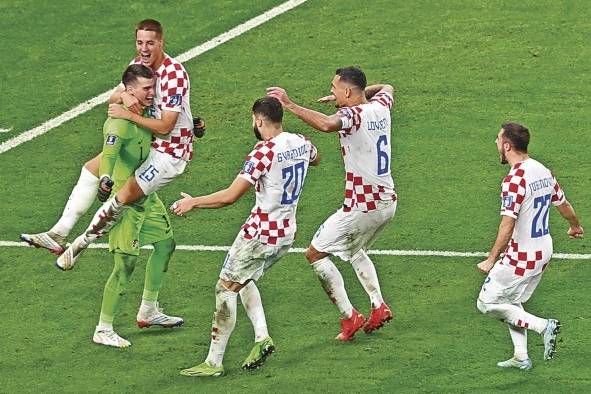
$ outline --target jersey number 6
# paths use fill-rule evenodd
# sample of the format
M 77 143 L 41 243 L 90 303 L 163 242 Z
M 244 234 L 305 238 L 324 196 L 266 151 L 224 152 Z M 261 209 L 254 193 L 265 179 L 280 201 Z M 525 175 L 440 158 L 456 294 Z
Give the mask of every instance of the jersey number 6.
M 386 135 L 381 135 L 378 139 L 376 144 L 377 156 L 377 175 L 383 175 L 389 173 L 390 161 L 388 151 L 382 149 L 382 145 L 388 147 L 388 141 Z

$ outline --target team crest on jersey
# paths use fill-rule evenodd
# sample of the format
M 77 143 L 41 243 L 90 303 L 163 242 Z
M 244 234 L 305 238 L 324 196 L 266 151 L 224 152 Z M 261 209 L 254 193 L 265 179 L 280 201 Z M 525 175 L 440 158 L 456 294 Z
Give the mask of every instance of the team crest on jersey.
M 132 248 L 138 248 L 139 244 L 139 241 L 136 239 L 132 241 Z
M 177 106 L 181 104 L 182 102 L 182 97 L 180 94 L 177 94 L 170 96 L 169 103 L 169 105 L 173 106 Z
M 114 135 L 108 135 L 106 141 L 106 145 L 114 145 L 116 141 L 117 137 Z
M 503 197 L 503 207 L 509 209 L 513 206 L 513 196 L 509 195 Z
M 244 172 L 250 174 L 252 174 L 254 170 L 255 166 L 253 162 L 251 161 L 247 161 L 244 163 L 243 170 Z

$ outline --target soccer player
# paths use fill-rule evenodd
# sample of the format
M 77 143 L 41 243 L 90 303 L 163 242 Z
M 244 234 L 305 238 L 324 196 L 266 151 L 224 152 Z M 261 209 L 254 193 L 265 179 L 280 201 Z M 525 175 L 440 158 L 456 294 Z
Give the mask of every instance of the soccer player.
M 321 98 L 320 102 L 335 101 L 338 111 L 330 116 L 300 106 L 291 101 L 284 89 L 277 87 L 268 88 L 268 95 L 279 99 L 284 107 L 315 129 L 324 132 L 338 132 L 345 169 L 345 199 L 342 207 L 320 226 L 305 254 L 319 278 L 324 289 L 341 314 L 341 331 L 335 339 L 343 341 L 352 340 L 356 331 L 363 327 L 365 332 L 369 333 L 381 327 L 394 316 L 382 296 L 377 274 L 373 263 L 366 252 L 382 229 L 394 216 L 398 204 L 390 169 L 391 147 L 391 110 L 394 100 L 394 88 L 388 84 L 367 86 L 366 77 L 359 67 L 338 68 L 332 82 L 331 95 Z M 342 276 L 331 260 L 331 254 L 351 263 L 359 280 L 370 298 L 371 314 L 367 321 L 352 305 L 347 296 Z
M 189 101 L 190 93 L 189 75 L 181 64 L 163 51 L 164 42 L 163 29 L 158 21 L 148 19 L 139 22 L 136 28 L 136 47 L 138 55 L 130 64 L 142 64 L 153 69 L 157 76 L 154 103 L 149 112 L 149 118 L 143 117 L 138 113 L 140 106 L 136 98 L 127 93 L 124 86 L 120 85 L 110 97 L 109 117 L 126 119 L 152 131 L 155 137 L 152 143 L 149 157 L 130 180 L 118 191 L 117 200 L 111 200 L 115 217 L 120 211 L 121 207 L 132 203 L 165 185 L 175 177 L 181 174 L 193 155 L 192 140 L 192 118 Z M 92 205 L 97 188 L 105 190 L 107 196 L 111 189 L 103 182 L 99 182 L 99 165 L 101 158 L 100 154 L 84 165 L 78 181 L 71 194 L 60 219 L 49 231 L 37 234 L 21 234 L 21 239 L 34 246 L 45 248 L 58 255 L 65 251 L 67 237 L 78 220 Z M 71 251 L 59 261 L 58 266 L 64 269 L 71 269 L 75 259 Z M 93 223 L 100 230 L 107 222 L 97 222 L 98 213 Z M 129 110 L 123 108 L 115 103 L 123 103 Z
M 170 209 L 179 217 L 195 208 L 220 208 L 234 203 L 254 185 L 256 197 L 256 205 L 237 236 L 226 257 L 215 289 L 216 305 L 212 326 L 211 343 L 208 356 L 204 362 L 194 367 L 180 371 L 183 376 L 219 376 L 224 374 L 223 359 L 227 343 L 235 325 L 237 297 L 238 292 L 255 331 L 255 345 L 241 367 L 254 370 L 263 364 L 267 356 L 274 351 L 274 343 L 269 335 L 259 291 L 255 283 L 268 269 L 288 251 L 294 240 L 296 232 L 296 209 L 309 165 L 318 165 L 319 156 L 314 145 L 303 136 L 283 131 L 282 123 L 283 109 L 278 100 L 268 97 L 257 99 L 253 106 L 253 127 L 255 135 L 260 141 L 246 158 L 243 168 L 229 187 L 209 195 L 193 198 L 183 193 L 184 198 L 174 203 Z
M 166 315 L 158 308 L 157 297 L 171 256 L 175 248 L 175 242 L 166 209 L 155 192 L 150 194 L 140 202 L 132 205 L 125 210 L 120 221 L 114 227 L 109 236 L 109 244 L 115 263 L 113 271 L 105 286 L 100 318 L 93 337 L 94 343 L 117 347 L 130 347 L 130 342 L 120 337 L 113 329 L 113 320 L 122 296 L 135 266 L 141 245 L 152 244 L 154 248 L 146 266 L 145 284 L 141 305 L 137 317 L 137 324 L 141 327 L 159 326 L 172 327 L 183 324 L 183 319 Z M 113 181 L 115 190 L 121 187 L 148 156 L 153 135 L 147 130 L 127 120 L 108 118 L 104 125 L 104 142 L 100 166 L 100 172 L 104 178 Z M 126 69 L 122 78 L 126 93 L 134 97 L 144 110 L 153 104 L 155 75 L 151 69 L 143 65 L 133 64 Z M 106 192 L 100 189 L 99 194 Z
M 505 123 L 497 136 L 496 142 L 501 164 L 509 164 L 511 168 L 501 185 L 501 220 L 496 240 L 487 259 L 476 265 L 482 273 L 488 273 L 478 297 L 477 306 L 482 313 L 490 315 L 507 323 L 514 348 L 514 357 L 496 364 L 504 368 L 514 367 L 523 370 L 532 369 L 532 362 L 528 355 L 527 344 L 527 330 L 532 330 L 542 336 L 544 345 L 544 360 L 551 360 L 555 355 L 557 335 L 560 330 L 561 324 L 558 320 L 541 318 L 525 311 L 522 305 L 530 299 L 550 261 L 553 251 L 552 238 L 549 231 L 549 217 L 550 205 L 554 205 L 571 226 L 567 232 L 570 238 L 582 238 L 584 232 L 574 211 L 552 173 L 541 163 L 529 157 L 528 150 L 530 134 L 527 128 L 517 123 Z M 499 260 L 502 251 L 505 255 Z

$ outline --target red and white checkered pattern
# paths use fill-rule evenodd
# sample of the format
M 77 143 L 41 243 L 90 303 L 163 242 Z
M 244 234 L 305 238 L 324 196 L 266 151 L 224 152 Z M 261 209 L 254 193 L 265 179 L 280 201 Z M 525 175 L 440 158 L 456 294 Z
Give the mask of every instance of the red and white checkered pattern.
M 551 199 L 551 201 L 553 205 L 560 205 L 565 201 L 565 197 L 564 193 L 556 179 L 552 173 L 552 176 L 555 183 L 553 189 L 553 193 Z
M 519 251 L 519 244 L 512 239 L 505 251 L 501 264 L 508 265 L 515 267 L 514 275 L 520 276 L 536 274 L 544 270 L 549 262 L 549 256 L 544 256 L 543 250 L 537 250 Z
M 178 112 L 179 114 L 177 121 L 172 131 L 166 136 L 155 136 L 151 146 L 158 151 L 189 162 L 193 156 L 193 135 L 192 131 L 193 127 L 192 116 L 190 106 L 190 83 L 188 74 L 182 64 L 165 53 L 163 62 L 155 72 L 157 78 L 156 85 L 154 103 L 149 112 L 151 117 L 158 119 L 162 119 L 162 111 Z M 138 57 L 131 62 L 137 64 L 141 64 L 141 59 Z
M 350 172 L 346 172 L 345 193 L 345 197 L 343 209 L 344 212 L 348 212 L 353 209 L 368 212 L 377 209 L 376 201 L 396 201 L 396 195 L 393 190 L 387 190 L 384 186 L 365 183 L 361 176 L 356 176 Z
M 345 184 L 345 197 L 343 208 L 345 212 L 356 210 L 367 212 L 378 209 L 382 205 L 397 199 L 394 189 L 394 182 L 390 173 L 391 147 L 391 116 L 390 111 L 393 101 L 392 95 L 386 92 L 380 92 L 370 99 L 367 103 L 351 107 L 340 108 L 337 114 L 341 118 L 342 128 L 338 134 L 346 173 Z
M 285 238 L 290 226 L 290 219 L 276 220 L 269 220 L 269 213 L 265 213 L 258 206 L 257 209 L 251 213 L 250 217 L 242 227 L 244 238 L 249 239 L 258 237 L 261 243 L 273 245 L 278 244 L 278 239 Z
M 254 150 L 245 158 L 245 165 L 239 174 L 254 184 L 271 169 L 272 164 L 275 152 L 273 150 L 275 143 L 269 141 L 265 141 L 256 145 Z
M 393 98 L 390 94 L 383 92 L 379 92 L 370 99 L 369 102 L 376 102 L 380 104 L 389 109 L 391 109 L 393 104 Z
M 522 204 L 526 195 L 526 188 L 527 184 L 524 178 L 525 171 L 521 168 L 520 169 L 522 163 L 517 163 L 513 167 L 508 175 L 504 179 L 502 184 L 501 199 L 502 203 L 501 210 L 502 215 L 510 216 L 517 219 Z
M 342 128 L 339 132 L 339 137 L 349 135 L 357 131 L 361 126 L 361 113 L 363 112 L 363 108 L 360 106 L 353 107 L 344 107 L 338 110 L 337 115 L 341 118 L 342 124 Z
M 168 57 L 164 61 L 158 72 L 160 79 L 160 89 L 162 93 L 162 104 L 165 109 L 180 109 L 182 102 L 182 100 L 172 103 L 172 96 L 179 95 L 182 97 L 186 96 L 186 93 L 189 87 L 189 80 L 188 75 L 184 68 L 180 63 L 172 61 L 172 58 Z
M 301 192 L 311 157 L 316 155 L 316 149 L 309 140 L 300 135 L 284 132 L 271 139 L 258 143 L 250 154 L 246 156 L 244 165 L 238 176 L 255 185 L 256 204 L 241 230 L 243 237 L 247 239 L 257 238 L 261 243 L 280 246 L 289 245 L 293 242 L 297 228 L 296 223 L 296 214 L 298 199 L 293 196 Z
M 152 147 L 156 150 L 160 152 L 166 153 L 176 158 L 182 159 L 186 161 L 190 161 L 193 155 L 192 142 L 193 133 L 192 129 L 179 129 L 179 135 L 171 136 L 170 141 L 162 140 L 152 142 Z

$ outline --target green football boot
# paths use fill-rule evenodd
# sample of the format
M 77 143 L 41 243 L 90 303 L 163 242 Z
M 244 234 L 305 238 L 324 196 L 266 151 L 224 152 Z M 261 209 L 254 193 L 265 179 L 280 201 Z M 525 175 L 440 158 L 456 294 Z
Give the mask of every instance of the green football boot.
M 271 337 L 267 337 L 260 342 L 256 342 L 252 349 L 250 353 L 242 364 L 242 368 L 246 370 L 253 370 L 257 369 L 264 364 L 267 357 L 275 351 L 275 346 Z
M 179 373 L 184 376 L 199 377 L 216 377 L 224 375 L 224 366 L 216 367 L 211 366 L 208 362 L 204 362 L 200 364 L 191 368 L 185 369 Z

